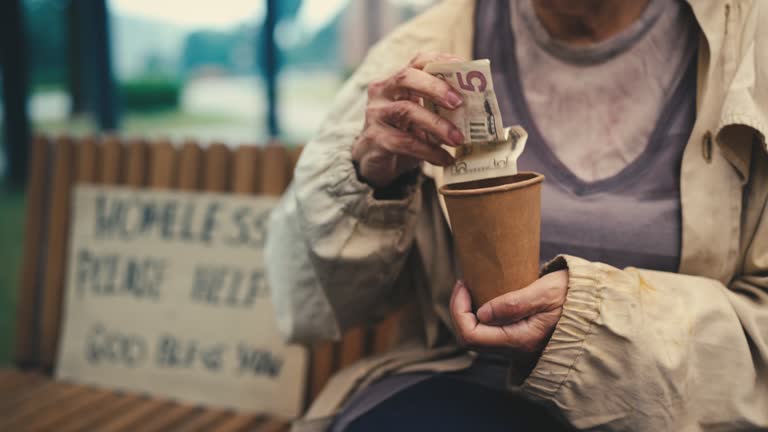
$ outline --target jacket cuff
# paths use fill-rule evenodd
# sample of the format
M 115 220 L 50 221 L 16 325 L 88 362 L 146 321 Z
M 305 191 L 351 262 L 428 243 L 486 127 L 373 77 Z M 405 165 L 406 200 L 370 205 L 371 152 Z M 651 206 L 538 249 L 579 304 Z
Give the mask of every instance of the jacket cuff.
M 528 394 L 545 399 L 551 399 L 566 381 L 583 351 L 584 342 L 589 336 L 600 314 L 604 276 L 601 267 L 583 259 L 566 255 L 560 255 L 544 266 L 543 274 L 565 269 L 569 269 L 569 287 L 562 314 L 551 338 L 532 372 L 523 383 L 521 389 Z
M 400 226 L 405 222 L 411 211 L 415 211 L 414 206 L 418 201 L 417 197 L 423 179 L 421 175 L 417 175 L 413 180 L 403 185 L 402 194 L 398 199 L 377 199 L 376 190 L 359 179 L 349 151 L 341 151 L 336 156 L 333 171 L 337 174 L 335 180 L 328 185 L 327 192 L 333 197 L 341 200 L 343 204 L 342 211 L 349 215 L 372 225 L 385 227 Z

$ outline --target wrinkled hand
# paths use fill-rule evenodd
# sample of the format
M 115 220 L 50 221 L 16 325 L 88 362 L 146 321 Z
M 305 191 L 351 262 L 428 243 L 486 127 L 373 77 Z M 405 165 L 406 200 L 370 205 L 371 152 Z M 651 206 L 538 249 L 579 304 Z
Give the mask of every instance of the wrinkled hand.
M 568 287 L 568 270 L 561 270 L 544 276 L 525 288 L 502 295 L 481 306 L 475 314 L 472 310 L 470 294 L 463 281 L 457 281 L 452 295 L 450 309 L 460 344 L 477 351 L 499 353 L 509 356 L 513 359 L 528 362 L 535 361 L 548 342 L 562 313 Z
M 425 108 L 421 101 L 426 98 L 447 109 L 456 109 L 463 103 L 462 96 L 444 81 L 421 70 L 428 64 L 435 62 L 457 62 L 462 60 L 450 54 L 431 53 L 417 55 L 406 67 L 385 80 L 371 83 L 368 87 L 368 98 L 363 131 L 352 147 L 352 159 L 359 164 L 359 174 L 373 187 L 385 187 L 402 174 L 418 166 L 422 160 L 440 166 L 453 164 L 453 157 L 440 146 L 441 142 L 453 146 L 461 144 L 464 138 L 460 130 L 449 121 Z

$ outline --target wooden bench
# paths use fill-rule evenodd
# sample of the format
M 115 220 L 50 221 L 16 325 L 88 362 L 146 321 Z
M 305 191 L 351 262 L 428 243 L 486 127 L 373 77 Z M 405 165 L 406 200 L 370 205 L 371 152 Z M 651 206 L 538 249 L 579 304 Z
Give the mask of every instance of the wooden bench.
M 233 150 L 220 143 L 203 146 L 191 141 L 177 147 L 166 141 L 148 142 L 138 139 L 123 141 L 115 137 L 75 139 L 36 137 L 32 144 L 32 157 L 28 187 L 24 253 L 19 291 L 15 351 L 15 369 L 0 370 L 0 431 L 115 431 L 130 430 L 153 431 L 281 431 L 289 429 L 289 419 L 272 418 L 261 413 L 236 412 L 191 405 L 144 395 L 95 388 L 52 379 L 59 341 L 65 280 L 72 186 L 76 183 L 123 185 L 152 189 L 228 192 L 250 194 L 280 195 L 289 183 L 301 148 L 289 149 L 275 144 L 262 147 L 243 146 Z M 306 390 L 306 406 L 317 395 L 334 372 L 369 354 L 384 352 L 393 347 L 398 317 L 394 315 L 376 326 L 349 330 L 339 343 L 322 343 L 312 347 Z

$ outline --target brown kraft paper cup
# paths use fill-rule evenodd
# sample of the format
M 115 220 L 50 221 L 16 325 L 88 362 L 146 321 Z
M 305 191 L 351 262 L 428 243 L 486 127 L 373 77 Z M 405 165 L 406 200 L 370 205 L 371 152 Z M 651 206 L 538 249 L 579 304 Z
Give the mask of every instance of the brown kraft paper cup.
M 522 172 L 512 176 L 479 180 L 441 186 L 440 193 L 444 196 L 464 277 L 471 294 L 475 310 L 491 299 L 508 292 L 523 288 L 536 280 L 539 274 L 541 206 L 541 186 L 544 176 L 534 172 Z

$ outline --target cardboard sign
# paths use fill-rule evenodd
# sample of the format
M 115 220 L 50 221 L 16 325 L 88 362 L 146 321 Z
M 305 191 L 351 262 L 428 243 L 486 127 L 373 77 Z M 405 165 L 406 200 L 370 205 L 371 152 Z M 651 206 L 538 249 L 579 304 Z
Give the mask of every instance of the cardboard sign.
M 188 402 L 252 412 L 262 412 L 291 418 L 300 414 L 308 355 L 303 347 L 284 345 L 277 329 L 264 275 L 263 252 L 268 214 L 276 202 L 276 198 L 202 193 L 151 191 L 116 187 L 76 186 L 74 196 L 63 328 L 56 374 L 58 378 L 115 389 L 138 391 Z

